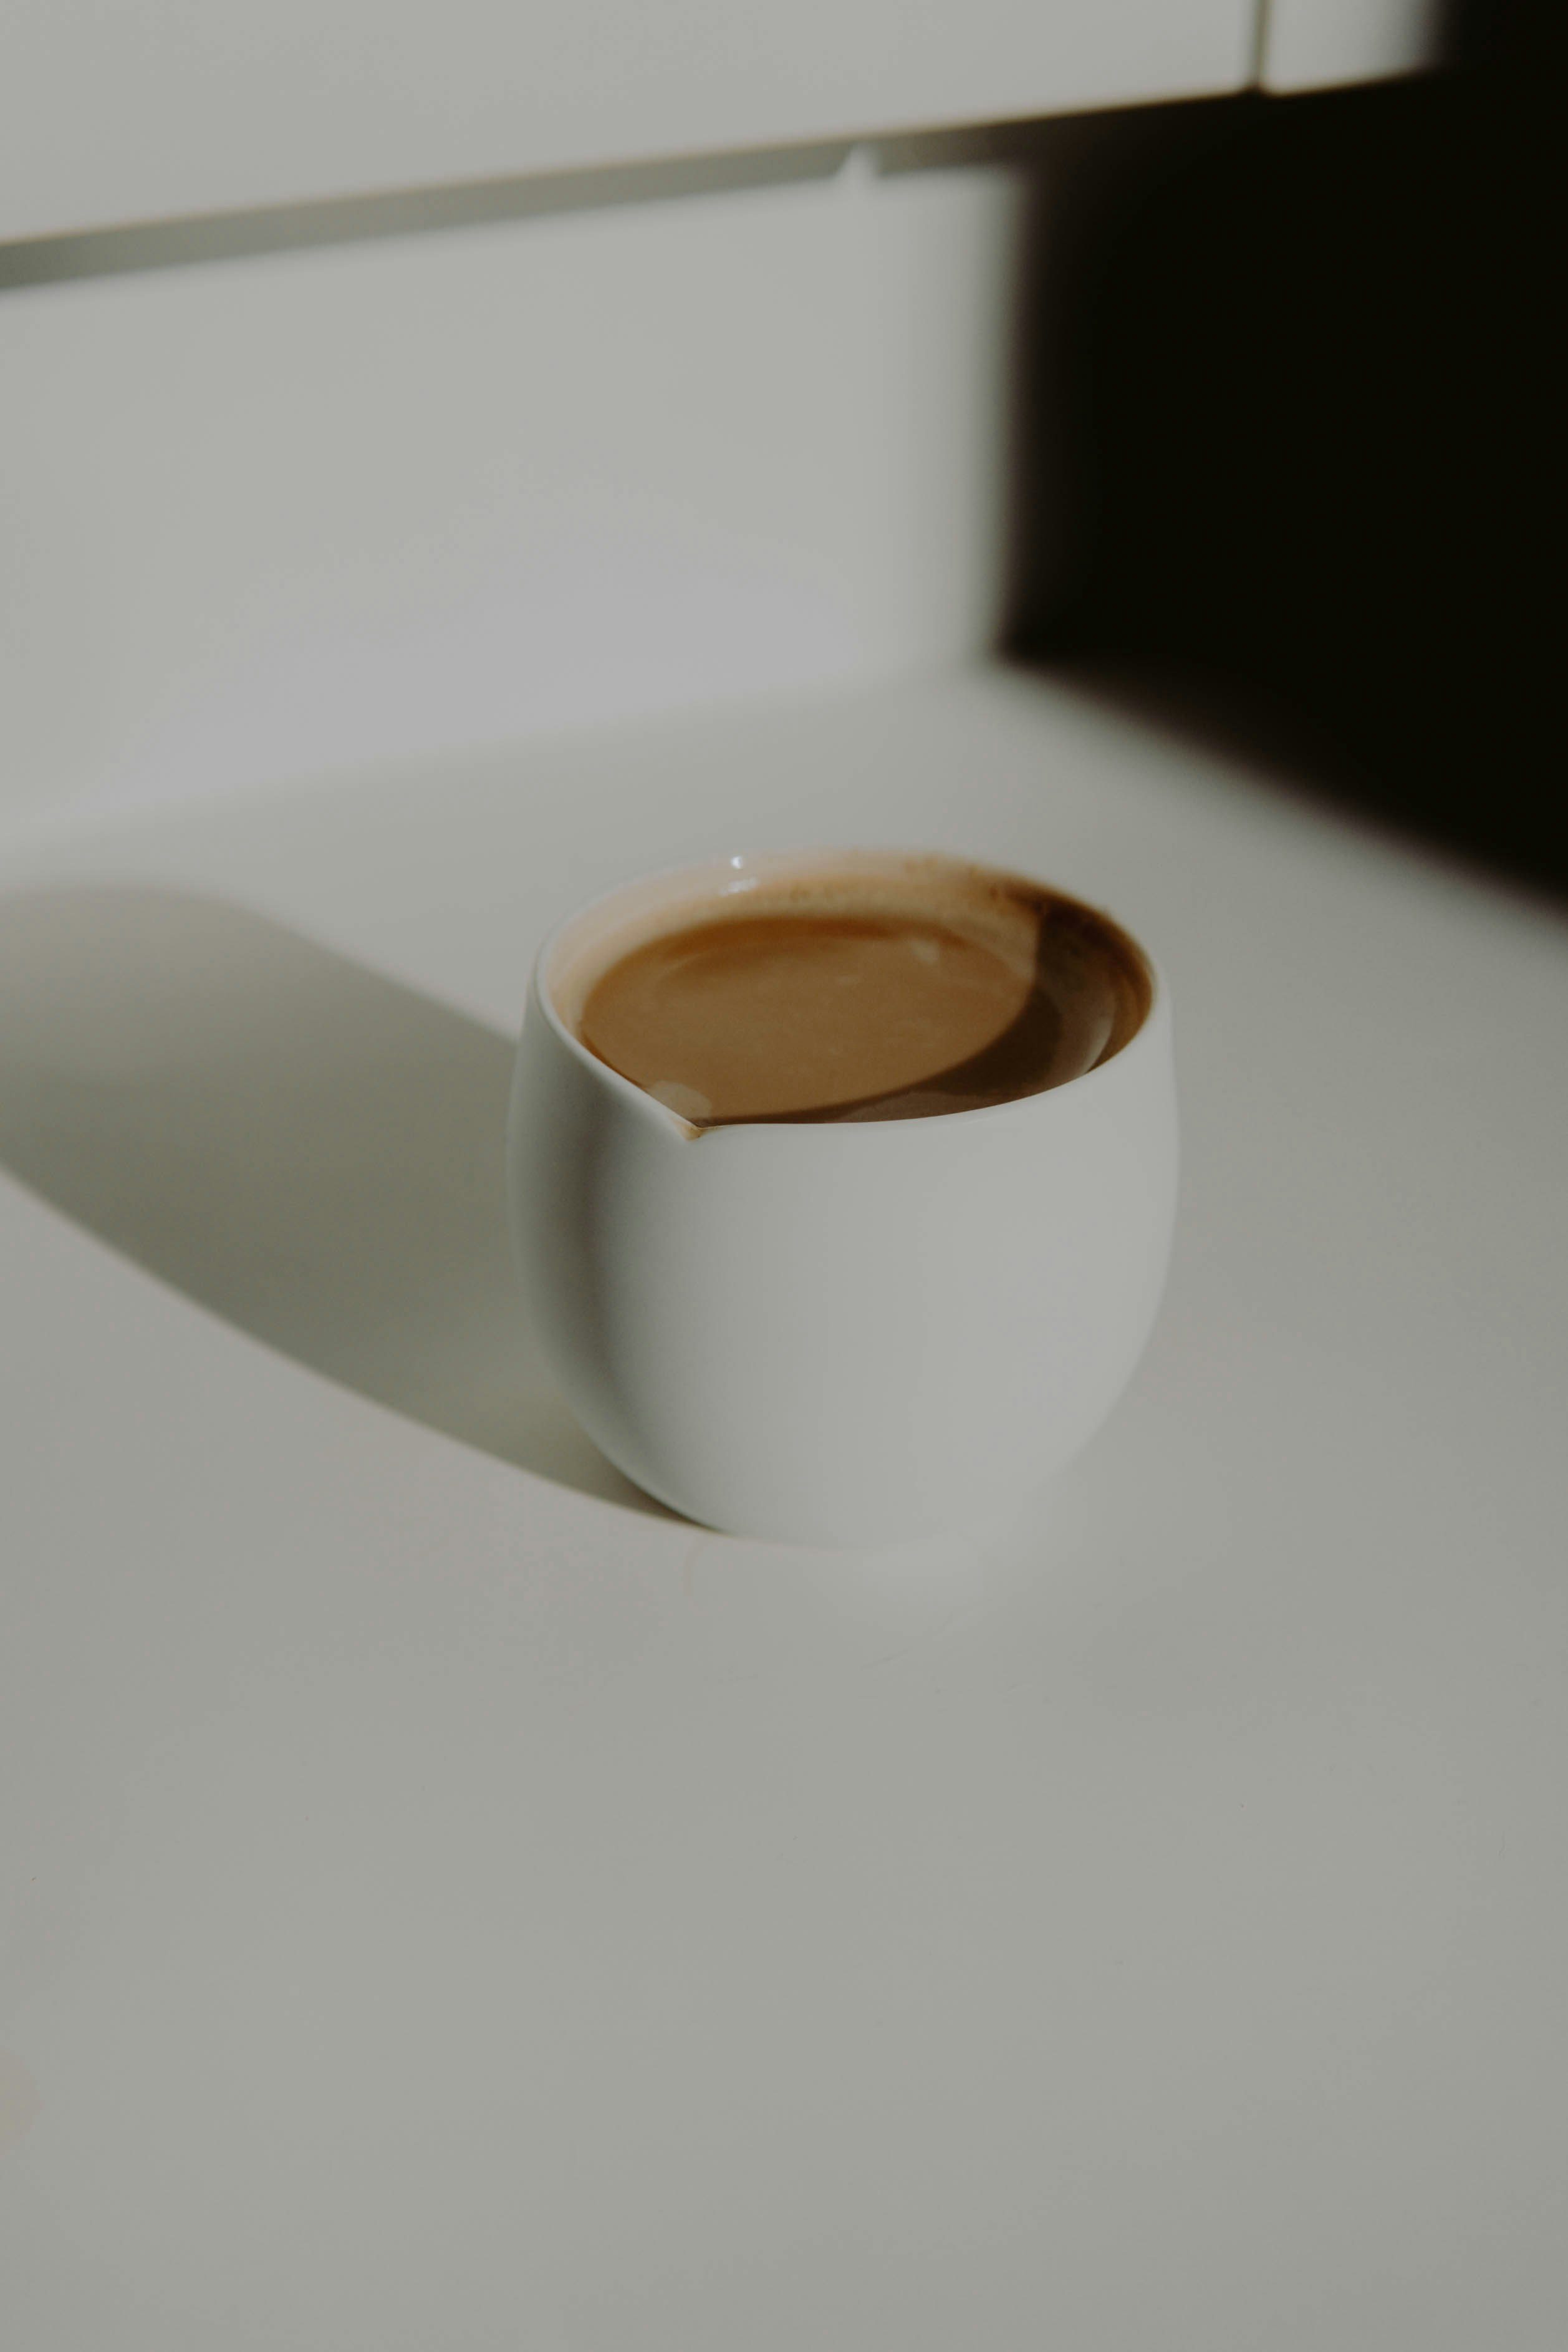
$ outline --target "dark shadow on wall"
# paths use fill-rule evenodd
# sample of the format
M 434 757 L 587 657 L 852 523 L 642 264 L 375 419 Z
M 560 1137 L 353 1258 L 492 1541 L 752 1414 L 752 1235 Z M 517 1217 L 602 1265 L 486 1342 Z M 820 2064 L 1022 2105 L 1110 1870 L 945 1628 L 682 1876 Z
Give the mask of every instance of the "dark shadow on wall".
M 1564 302 L 1564 78 L 1553 10 L 1532 1 L 1458 16 L 1450 71 L 1405 81 L 1285 98 L 1249 96 L 1063 125 L 1043 178 L 1026 298 L 1010 646 L 1363 810 L 1554 892 L 1568 892 L 1568 807 L 1562 742 L 1561 457 L 1568 390 L 1559 353 Z
M 172 891 L 123 887 L 42 889 L 0 898 L 0 1165 L 111 1246 L 242 1331 L 366 1397 L 543 1478 L 657 1516 L 669 1516 L 602 1458 L 561 1401 L 540 1360 L 507 1239 L 502 1146 L 512 1065 L 511 1040 L 238 905 Z

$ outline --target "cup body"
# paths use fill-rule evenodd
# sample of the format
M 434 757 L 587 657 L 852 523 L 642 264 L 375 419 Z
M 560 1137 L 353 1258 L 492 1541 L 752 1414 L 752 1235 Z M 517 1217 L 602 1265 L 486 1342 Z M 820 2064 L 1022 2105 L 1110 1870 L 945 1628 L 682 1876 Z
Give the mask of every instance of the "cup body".
M 990 1108 L 889 1122 L 744 1124 L 695 1129 L 590 1053 L 563 1016 L 557 977 L 594 930 L 665 906 L 702 918 L 706 897 L 797 860 L 718 860 L 616 893 L 559 929 L 536 963 L 517 1063 L 508 1133 L 508 1189 L 515 1249 L 544 1350 L 568 1401 L 603 1453 L 646 1491 L 697 1521 L 737 1534 L 816 1546 L 875 1545 L 967 1529 L 1012 1509 L 1084 1444 L 1125 1387 L 1148 1336 L 1167 1268 L 1176 1183 L 1176 1129 L 1168 999 L 1156 969 L 1143 1024 L 1110 1060 L 1061 1087 Z

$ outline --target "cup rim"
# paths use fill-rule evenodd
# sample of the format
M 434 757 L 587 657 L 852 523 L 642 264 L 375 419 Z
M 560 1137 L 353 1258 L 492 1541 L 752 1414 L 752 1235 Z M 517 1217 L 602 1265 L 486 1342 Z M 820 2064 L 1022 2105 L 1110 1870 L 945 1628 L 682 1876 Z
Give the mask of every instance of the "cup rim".
M 639 874 L 585 900 L 551 927 L 533 960 L 530 992 L 552 1031 L 581 1066 L 667 1128 L 690 1138 L 713 1138 L 722 1134 L 863 1135 L 988 1122 L 1074 1095 L 1138 1056 L 1154 1031 L 1168 1020 L 1169 991 L 1162 968 L 1140 939 L 1107 910 L 1054 883 L 1008 866 L 946 849 L 858 844 L 722 852 Z M 672 912 L 678 902 L 674 887 L 724 877 L 729 887 L 707 897 L 734 897 L 750 889 L 762 873 L 860 865 L 884 871 L 899 866 L 946 866 L 1048 893 L 1104 925 L 1131 953 L 1146 977 L 1149 999 L 1135 1030 L 1115 1052 L 1074 1076 L 1034 1093 L 912 1119 L 820 1120 L 753 1118 L 700 1126 L 687 1120 L 591 1052 L 565 1017 L 553 995 L 550 969 L 575 930 L 607 913 L 620 899 L 670 890 Z M 704 903 L 694 888 L 693 911 Z

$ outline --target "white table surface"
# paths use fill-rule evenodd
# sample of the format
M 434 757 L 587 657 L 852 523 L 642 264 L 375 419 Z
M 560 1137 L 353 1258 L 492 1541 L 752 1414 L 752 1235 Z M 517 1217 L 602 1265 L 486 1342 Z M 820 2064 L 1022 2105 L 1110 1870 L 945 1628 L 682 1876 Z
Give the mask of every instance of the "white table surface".
M 1305 808 L 1045 686 L 986 672 L 165 812 L 110 832 L 37 834 L 0 860 L 0 2336 L 14 2352 L 1554 2352 L 1568 2336 L 1568 931 L 1550 916 Z M 877 1559 L 752 1547 L 643 1508 L 575 1431 L 534 1370 L 499 1232 L 498 1120 L 532 944 L 553 916 L 619 877 L 723 845 L 866 840 L 949 845 L 1040 871 L 1113 907 L 1167 963 L 1177 1013 L 1187 1175 L 1168 1303 L 1134 1389 L 1094 1446 L 1005 1540 Z

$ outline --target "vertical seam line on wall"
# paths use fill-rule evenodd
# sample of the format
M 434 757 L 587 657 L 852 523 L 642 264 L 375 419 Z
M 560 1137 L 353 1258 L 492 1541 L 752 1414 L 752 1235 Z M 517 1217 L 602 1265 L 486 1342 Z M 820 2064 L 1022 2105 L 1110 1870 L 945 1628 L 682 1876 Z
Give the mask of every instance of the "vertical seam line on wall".
M 1261 87 L 1267 65 L 1271 22 L 1272 0 L 1256 0 L 1252 48 L 1249 68 L 1249 80 L 1252 87 Z

